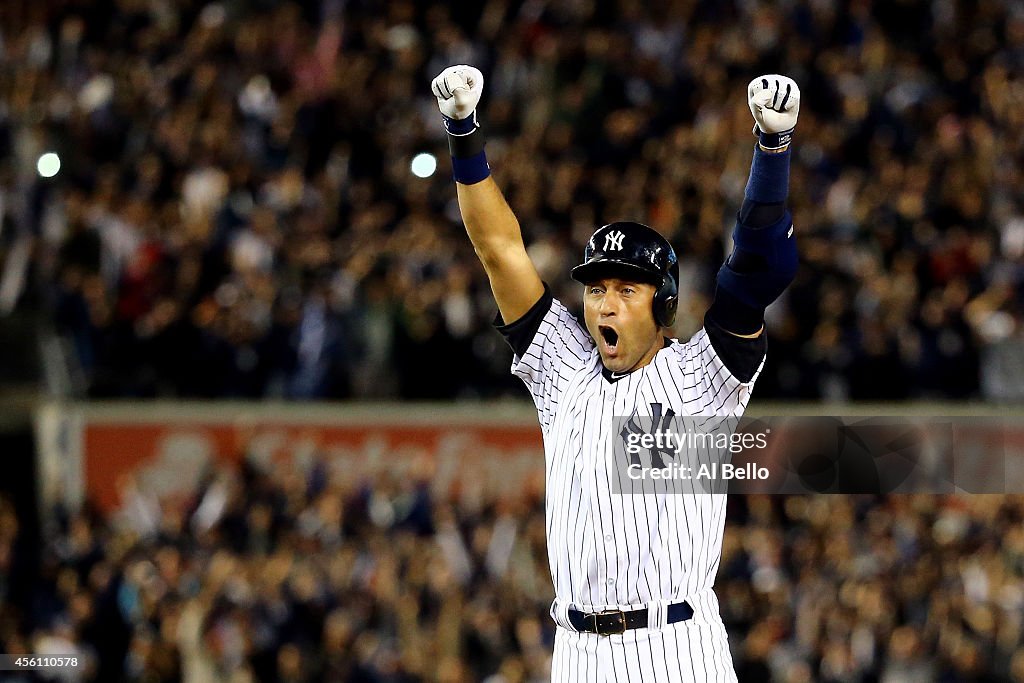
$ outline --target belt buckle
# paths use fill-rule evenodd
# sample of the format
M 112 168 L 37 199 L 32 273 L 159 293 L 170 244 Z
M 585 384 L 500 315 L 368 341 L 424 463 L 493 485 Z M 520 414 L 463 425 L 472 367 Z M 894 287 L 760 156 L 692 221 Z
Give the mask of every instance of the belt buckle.
M 626 622 L 624 610 L 609 610 L 593 614 L 595 631 L 599 635 L 604 636 L 624 634 L 626 628 Z M 600 617 L 614 617 L 609 620 L 603 620 Z M 602 621 L 608 625 L 608 628 L 602 628 Z

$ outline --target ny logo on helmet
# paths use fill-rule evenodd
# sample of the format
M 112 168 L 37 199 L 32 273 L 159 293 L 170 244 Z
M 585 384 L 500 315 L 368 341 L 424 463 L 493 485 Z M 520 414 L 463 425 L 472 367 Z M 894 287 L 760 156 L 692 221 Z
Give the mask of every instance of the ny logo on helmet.
M 605 235 L 604 251 L 617 250 L 622 250 L 623 246 L 623 241 L 625 234 L 621 231 L 612 231 Z

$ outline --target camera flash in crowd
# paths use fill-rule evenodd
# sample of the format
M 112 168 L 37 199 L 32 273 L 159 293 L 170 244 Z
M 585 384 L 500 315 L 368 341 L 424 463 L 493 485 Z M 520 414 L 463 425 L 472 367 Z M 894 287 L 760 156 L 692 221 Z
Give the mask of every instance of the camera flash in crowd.
M 59 172 L 61 165 L 59 156 L 53 152 L 46 152 L 40 156 L 37 162 L 37 171 L 40 176 L 44 178 L 50 178 L 54 176 Z
M 437 161 L 435 156 L 429 153 L 420 153 L 413 158 L 410 166 L 411 172 L 416 176 L 420 178 L 429 178 L 435 173 L 437 165 Z

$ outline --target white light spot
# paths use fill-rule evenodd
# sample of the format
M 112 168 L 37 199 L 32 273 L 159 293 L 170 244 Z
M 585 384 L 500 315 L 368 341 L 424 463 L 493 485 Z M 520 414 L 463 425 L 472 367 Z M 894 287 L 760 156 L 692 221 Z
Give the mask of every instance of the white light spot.
M 437 160 L 432 154 L 426 153 L 420 153 L 413 158 L 410 167 L 412 173 L 419 178 L 428 178 L 435 173 L 437 166 Z
M 56 153 L 48 152 L 41 155 L 37 162 L 37 171 L 39 175 L 45 178 L 49 178 L 54 176 L 59 172 L 61 165 L 59 156 Z

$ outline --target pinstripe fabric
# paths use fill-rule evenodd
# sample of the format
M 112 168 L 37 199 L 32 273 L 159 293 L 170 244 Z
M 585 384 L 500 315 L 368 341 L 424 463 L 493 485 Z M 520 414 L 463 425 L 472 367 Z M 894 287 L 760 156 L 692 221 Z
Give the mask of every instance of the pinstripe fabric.
M 737 679 L 731 663 L 724 627 L 703 623 L 682 622 L 659 629 L 636 629 L 621 635 L 603 636 L 577 632 L 562 628 L 557 628 L 552 661 L 552 681 L 560 683 L 699 683 L 712 682 L 734 683 Z
M 720 558 L 725 519 L 725 494 L 697 494 L 694 482 L 673 480 L 671 494 L 613 495 L 611 469 L 613 418 L 632 414 L 649 415 L 654 402 L 680 416 L 741 416 L 756 378 L 743 384 L 726 369 L 703 328 L 686 343 L 675 342 L 658 352 L 650 364 L 613 383 L 603 378 L 600 357 L 586 330 L 559 301 L 554 300 L 529 348 L 513 361 L 512 372 L 523 380 L 532 394 L 544 438 L 546 477 L 546 521 L 549 564 L 556 595 L 551 614 L 559 626 L 552 666 L 552 680 L 667 681 L 735 680 L 725 633 L 712 589 Z M 605 637 L 572 632 L 564 615 L 569 605 L 581 610 L 632 609 L 654 603 L 666 604 L 686 598 L 697 612 L 691 621 L 658 629 L 637 629 L 620 636 Z

